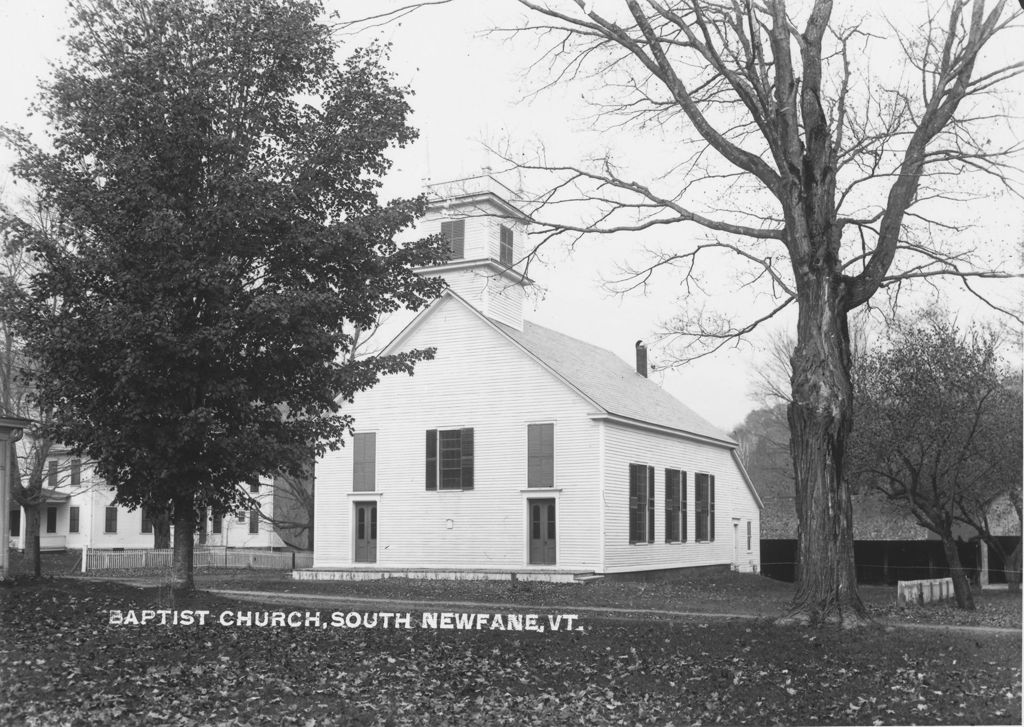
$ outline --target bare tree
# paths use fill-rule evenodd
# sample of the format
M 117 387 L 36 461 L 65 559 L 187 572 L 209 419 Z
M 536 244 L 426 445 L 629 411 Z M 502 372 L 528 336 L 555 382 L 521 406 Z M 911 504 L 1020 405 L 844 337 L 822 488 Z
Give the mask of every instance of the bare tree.
M 998 357 L 996 336 L 976 329 L 962 331 L 942 314 L 929 313 L 921 318 L 898 326 L 885 349 L 864 357 L 856 363 L 856 431 L 850 441 L 850 476 L 905 507 L 923 527 L 937 535 L 942 542 L 959 607 L 975 608 L 956 544 L 955 525 L 975 505 L 990 504 L 993 493 L 1021 489 L 1021 438 L 1020 395 L 1005 383 L 1007 373 Z
M 32 421 L 20 442 L 11 442 L 9 455 L 10 469 L 8 478 L 12 501 L 24 510 L 23 536 L 26 556 L 33 574 L 38 577 L 42 574 L 40 539 L 41 512 L 45 501 L 44 483 L 50 479 L 49 462 L 56 443 L 44 433 L 52 415 L 49 410 L 39 406 L 24 376 L 32 363 L 24 354 L 21 341 L 16 333 L 15 319 L 20 299 L 33 268 L 34 258 L 25 245 L 22 232 L 30 226 L 47 234 L 54 228 L 51 212 L 36 200 L 29 198 L 21 201 L 16 208 L 0 203 L 0 338 L 0 415 L 26 418 Z M 53 478 L 59 477 L 61 473 L 54 471 Z
M 988 66 L 982 52 L 1020 18 L 1003 0 L 952 0 L 911 31 L 890 30 L 901 48 L 904 71 L 891 83 L 871 69 L 872 48 L 881 41 L 865 21 L 848 23 L 833 18 L 833 2 L 820 0 L 804 4 L 798 19 L 783 0 L 624 0 L 620 3 L 518 1 L 538 20 L 511 30 L 512 35 L 537 32 L 545 49 L 537 66 L 550 74 L 548 89 L 591 73 L 601 81 L 595 97 L 598 122 L 631 130 L 633 140 L 663 141 L 667 169 L 638 178 L 609 154 L 590 163 L 562 164 L 543 158 L 525 161 L 508 152 L 503 156 L 545 189 L 533 213 L 539 248 L 555 239 L 575 243 L 586 235 L 651 232 L 678 225 L 703 227 L 704 235 L 676 234 L 671 248 L 631 271 L 625 287 L 643 288 L 660 269 L 674 271 L 690 295 L 702 292 L 698 264 L 729 262 L 743 287 L 758 287 L 763 302 L 750 320 L 740 321 L 699 309 L 677 317 L 666 334 L 692 344 L 676 363 L 720 349 L 792 305 L 797 311 L 788 412 L 796 482 L 800 575 L 794 601 L 784 622 L 860 624 L 867 620 L 855 583 L 850 489 L 842 474 L 852 411 L 848 314 L 887 293 L 895 297 L 905 282 L 950 275 L 981 297 L 978 280 L 1011 276 L 957 242 L 960 225 L 941 216 L 950 202 L 973 198 L 962 175 L 976 172 L 998 184 L 1012 184 L 1012 161 L 1021 145 L 996 143 L 986 130 L 1005 115 L 994 93 L 1024 69 L 1017 57 Z M 1017 314 L 986 297 L 992 306 Z

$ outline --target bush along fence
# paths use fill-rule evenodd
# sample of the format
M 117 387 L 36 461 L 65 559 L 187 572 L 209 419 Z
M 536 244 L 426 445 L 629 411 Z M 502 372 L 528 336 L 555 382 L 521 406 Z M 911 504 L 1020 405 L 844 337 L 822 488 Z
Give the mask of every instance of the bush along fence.
M 193 562 L 195 568 L 241 568 L 279 570 L 287 570 L 312 567 L 312 553 L 289 551 L 281 552 L 241 549 L 195 547 Z M 81 572 L 108 570 L 168 570 L 172 567 L 173 553 L 172 549 L 95 549 L 84 546 L 82 550 Z

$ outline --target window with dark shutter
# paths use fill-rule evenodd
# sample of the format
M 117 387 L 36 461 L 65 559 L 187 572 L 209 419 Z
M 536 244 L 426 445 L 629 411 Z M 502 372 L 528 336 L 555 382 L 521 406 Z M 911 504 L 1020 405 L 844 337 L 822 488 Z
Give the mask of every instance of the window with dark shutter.
M 71 506 L 69 510 L 69 533 L 79 533 L 80 525 L 80 508 L 77 506 Z
M 116 507 L 105 507 L 104 533 L 117 533 L 117 516 L 118 512 Z
M 553 447 L 553 424 L 529 424 L 527 428 L 528 452 L 527 462 L 528 468 L 527 487 L 550 487 L 554 486 L 553 475 L 554 454 Z
M 259 531 L 259 521 L 260 511 L 258 507 L 254 507 L 250 509 L 249 528 L 249 534 L 257 534 Z
M 752 551 L 752 523 L 748 520 L 746 524 L 747 546 L 747 551 Z
M 665 469 L 665 542 L 669 543 L 680 542 L 682 529 L 681 518 L 681 504 L 682 500 L 681 485 L 681 470 Z
M 253 479 L 248 482 L 249 488 L 249 493 L 258 493 L 260 488 L 260 484 L 258 479 Z
M 654 468 L 639 464 L 629 464 L 629 540 L 630 544 L 643 543 L 653 543 L 654 535 Z
M 72 487 L 76 487 L 80 486 L 81 480 L 81 461 L 78 459 L 72 459 L 70 463 L 70 484 Z
M 145 507 L 142 509 L 141 532 L 144 534 L 153 533 L 153 525 L 151 516 Z
M 58 462 L 55 460 L 49 460 L 48 463 L 47 478 L 48 486 L 51 488 L 56 488 L 58 484 Z
M 223 527 L 223 517 L 221 514 L 215 513 L 212 519 L 212 534 L 221 534 Z
M 695 477 L 695 503 L 696 541 L 713 541 L 715 537 L 714 508 L 714 476 L 702 473 L 698 473 Z
M 441 233 L 447 244 L 449 255 L 449 259 L 454 260 L 465 258 L 464 250 L 465 238 L 465 219 L 460 220 L 444 221 L 441 225 Z
M 375 451 L 376 433 L 356 433 L 353 438 L 353 491 L 360 492 L 371 492 L 375 490 Z
M 474 433 L 472 428 L 450 430 L 428 430 L 426 446 L 426 490 L 468 490 L 474 488 Z
M 513 232 L 510 228 L 504 225 L 499 225 L 500 236 L 499 259 L 500 263 L 507 266 L 512 266 L 514 259 Z
M 57 529 L 57 507 L 52 506 L 46 508 L 46 532 L 49 534 L 56 533 Z

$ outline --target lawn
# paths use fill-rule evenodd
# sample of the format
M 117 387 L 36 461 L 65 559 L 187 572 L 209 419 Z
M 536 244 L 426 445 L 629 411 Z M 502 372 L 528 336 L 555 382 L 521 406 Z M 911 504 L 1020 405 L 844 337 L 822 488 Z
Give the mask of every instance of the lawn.
M 4 637 L 0 650 L 0 724 L 589 724 L 877 724 L 946 723 L 1021 724 L 1021 635 L 871 628 L 848 633 L 775 627 L 768 620 L 608 621 L 581 614 L 579 630 L 538 633 L 532 631 L 333 628 L 328 611 L 321 614 L 322 627 L 111 625 L 110 611 L 151 608 L 202 609 L 214 614 L 262 609 L 201 593 L 172 605 L 166 590 L 92 581 L 45 579 L 0 587 L 0 608 Z M 524 615 L 522 607 L 492 611 Z M 413 611 L 410 623 L 418 626 L 422 614 Z

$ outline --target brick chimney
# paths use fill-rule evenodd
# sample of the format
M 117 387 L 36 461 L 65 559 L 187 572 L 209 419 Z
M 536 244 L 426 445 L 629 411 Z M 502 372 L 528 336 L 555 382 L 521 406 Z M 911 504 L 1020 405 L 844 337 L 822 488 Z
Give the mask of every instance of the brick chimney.
M 635 345 L 636 353 L 636 372 L 647 378 L 648 372 L 647 350 L 642 340 L 638 340 Z

